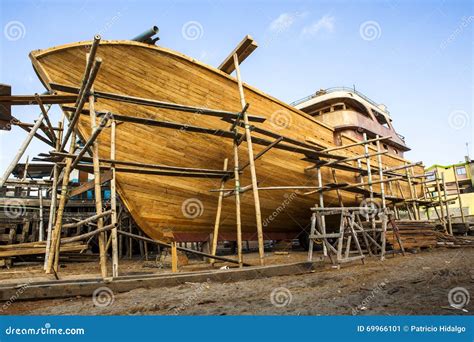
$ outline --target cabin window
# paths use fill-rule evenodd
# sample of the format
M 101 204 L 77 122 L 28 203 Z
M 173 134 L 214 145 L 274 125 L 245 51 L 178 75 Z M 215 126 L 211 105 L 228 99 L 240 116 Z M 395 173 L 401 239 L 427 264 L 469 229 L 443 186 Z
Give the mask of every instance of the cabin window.
M 389 126 L 386 117 L 382 114 L 374 110 L 372 110 L 372 112 L 374 115 L 379 124 L 387 128 L 389 128 Z
M 385 144 L 383 144 L 383 148 L 386 150 L 388 150 L 388 146 Z
M 334 112 L 335 111 L 343 110 L 344 108 L 344 106 L 342 105 L 334 105 L 333 108 Z
M 463 165 L 462 167 L 456 167 L 456 171 L 457 175 L 466 175 L 466 169 Z
M 398 150 L 397 149 L 393 149 L 393 151 L 397 156 L 398 154 Z
M 331 111 L 330 107 L 326 108 L 325 108 L 320 111 L 323 113 L 327 113 Z

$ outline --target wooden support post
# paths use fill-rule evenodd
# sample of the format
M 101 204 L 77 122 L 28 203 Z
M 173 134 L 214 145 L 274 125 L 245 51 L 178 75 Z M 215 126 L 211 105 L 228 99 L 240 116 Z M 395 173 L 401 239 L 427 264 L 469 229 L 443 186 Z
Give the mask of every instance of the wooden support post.
M 94 140 L 92 144 L 93 169 L 94 175 L 94 183 L 95 203 L 97 216 L 102 213 L 102 201 L 101 186 L 100 175 L 99 152 L 99 145 L 97 140 Z M 100 266 L 101 274 L 103 278 L 107 277 L 107 266 L 106 243 L 106 232 L 101 232 L 98 236 L 99 251 L 100 257 Z M 93 92 L 89 97 L 90 122 L 92 131 L 97 131 L 98 129 L 96 121 L 95 100 Z M 97 222 L 97 229 L 99 230 L 104 227 L 104 223 L 103 218 L 99 218 Z M 86 150 L 85 145 L 83 151 Z M 76 160 L 80 160 L 77 157 Z M 92 92 L 93 88 L 91 88 Z
M 115 226 L 111 232 L 112 256 L 112 276 L 117 278 L 119 274 L 118 269 L 118 249 L 117 226 L 116 228 L 117 220 L 117 205 L 116 182 L 116 175 L 115 164 L 111 164 L 111 168 L 112 176 L 110 183 L 111 208 L 112 212 L 111 221 Z M 116 160 L 116 123 L 114 119 L 112 119 L 111 124 L 111 134 L 110 157 L 112 160 Z M 146 258 L 147 256 L 147 247 L 145 242 Z
M 435 171 L 436 189 L 439 207 L 440 207 L 441 218 L 441 222 L 444 228 L 444 231 L 447 232 L 447 227 L 445 218 L 445 214 L 444 209 L 443 200 L 441 192 L 440 181 L 439 172 L 438 174 L 437 168 Z
M 337 188 L 336 187 L 336 191 L 338 198 L 339 206 L 342 207 L 344 207 L 342 198 L 340 190 Z M 332 173 L 333 179 L 335 184 L 338 184 L 337 176 L 336 174 L 336 170 L 332 169 Z
M 381 242 L 381 252 L 380 257 L 382 261 L 385 257 L 386 246 L 386 242 L 387 220 L 387 212 L 385 194 L 384 182 L 380 182 L 380 189 L 382 204 L 382 214 L 381 219 L 382 223 Z M 377 157 L 379 177 L 379 180 L 383 180 L 383 168 L 382 157 L 379 153 Z M 377 141 L 376 144 L 378 153 L 379 152 L 381 151 L 380 141 Z M 378 134 L 376 137 L 378 138 Z
M 178 263 L 177 248 L 177 244 L 174 240 L 172 243 L 171 241 L 171 254 L 172 272 L 174 273 L 178 272 Z
M 53 183 L 51 189 L 51 199 L 49 217 L 47 231 L 47 236 L 45 254 L 44 265 L 43 267 L 46 272 L 47 269 L 47 264 L 49 256 L 51 245 L 52 233 L 52 229 L 55 224 L 56 213 L 57 199 L 57 192 L 59 172 L 59 167 L 56 162 L 53 167 Z M 56 141 L 56 151 L 59 149 L 61 140 L 62 130 L 63 125 L 64 121 L 64 116 L 62 116 L 61 120 L 58 124 L 59 129 Z
M 408 182 L 410 194 L 410 199 L 416 199 L 415 196 L 414 189 L 411 177 L 411 170 L 407 169 L 405 169 L 406 175 Z M 415 220 L 419 220 L 418 212 L 417 208 L 416 201 L 412 201 L 411 204 L 412 204 L 413 212 L 415 219 Z
M 324 213 L 322 213 L 320 223 L 321 221 L 321 232 L 323 235 L 326 234 L 326 222 Z M 322 188 L 322 180 L 321 169 L 319 166 L 317 169 L 318 186 Z M 324 198 L 323 193 L 321 190 L 319 193 L 319 206 L 320 208 L 324 208 Z M 326 244 L 323 244 L 323 255 L 326 256 L 328 255 Z
M 44 239 L 44 219 L 43 214 L 44 216 L 43 199 L 42 188 L 40 187 L 38 187 L 39 205 L 39 232 L 38 239 L 39 241 L 43 241 Z
M 75 158 L 71 166 L 73 169 L 76 168 L 77 164 L 79 163 L 86 152 L 90 147 L 90 146 L 94 146 L 98 137 L 101 132 L 106 126 L 107 122 L 111 116 L 110 112 L 107 115 L 103 117 L 98 127 L 94 121 L 94 127 L 93 129 L 90 137 L 85 144 L 82 149 Z M 100 162 L 99 157 L 97 157 L 97 161 Z M 95 114 L 94 117 L 95 119 Z
M 223 197 L 224 193 L 221 191 L 219 194 L 215 220 L 213 237 L 212 241 L 211 252 L 212 255 L 216 255 L 218 240 L 218 238 L 220 222 L 222 207 Z M 228 163 L 228 159 L 226 158 L 225 157 L 224 162 L 223 170 L 227 172 Z M 220 190 L 224 189 L 226 178 L 221 179 L 221 183 Z M 209 259 L 210 264 L 214 264 L 214 259 Z
M 253 190 L 257 231 L 260 263 L 263 267 L 264 263 L 264 242 L 262 221 L 259 195 L 257 177 L 256 173 L 254 155 L 251 135 L 249 121 L 247 114 L 248 113 L 244 113 L 243 116 L 245 127 L 245 134 L 247 142 L 248 153 Z M 239 66 L 239 62 L 237 54 L 234 54 L 233 56 L 237 79 L 242 109 L 245 108 L 246 104 L 240 70 Z
M 372 179 L 371 162 L 369 152 L 368 144 L 367 142 L 362 146 L 364 146 L 364 150 L 366 157 L 367 176 L 370 195 L 370 206 L 373 214 L 374 210 L 374 205 L 373 184 Z M 373 232 L 374 238 L 375 236 L 375 232 L 376 226 L 375 219 L 374 215 L 371 215 L 370 219 L 371 225 Z M 363 137 L 364 141 L 367 141 L 367 134 L 363 132 Z
M 128 253 L 129 259 L 132 259 L 133 251 L 133 241 L 131 237 L 129 237 L 128 249 Z M 130 215 L 129 217 L 129 232 L 131 235 L 132 231 L 133 225 L 132 223 L 132 219 Z
M 237 139 L 237 135 L 233 142 L 234 164 L 234 173 L 235 189 L 234 194 L 235 192 L 236 216 L 236 223 L 237 245 L 237 251 L 238 257 L 239 265 L 241 268 L 243 263 L 242 248 L 242 241 L 241 218 L 241 213 L 240 190 L 240 182 L 239 165 L 238 144 Z M 235 128 L 236 133 L 238 128 Z
M 448 231 L 450 235 L 453 235 L 452 223 L 451 218 L 448 200 L 447 199 L 447 190 L 446 188 L 445 175 L 443 171 L 441 174 L 441 177 L 442 182 L 444 197 L 444 201 L 446 208 L 446 213 L 448 225 Z
M 76 124 L 79 119 L 82 110 L 92 87 L 95 79 L 97 75 L 102 62 L 101 58 L 94 58 L 94 56 L 90 54 L 87 58 L 86 70 L 83 77 L 88 81 L 84 82 L 79 90 L 79 94 L 75 106 L 75 110 L 70 119 L 70 122 L 67 130 L 64 135 L 60 150 L 63 150 L 71 134 L 75 129 Z
M 316 213 L 313 212 L 311 218 L 311 226 L 309 236 L 309 240 L 308 257 L 308 261 L 311 262 L 313 258 L 313 248 L 314 242 L 312 238 L 311 238 L 316 232 Z
M 68 198 L 68 186 L 71 170 L 72 158 L 67 158 L 62 181 L 61 194 L 59 203 L 56 215 L 55 225 L 52 234 L 50 249 L 47 260 L 46 269 L 46 273 L 50 274 L 53 270 L 53 263 L 55 263 L 55 260 L 59 260 L 59 249 L 62 226 L 62 221 L 64 213 L 65 206 Z M 70 153 L 74 153 L 75 145 L 75 134 L 74 131 L 71 135 L 70 149 Z M 55 270 L 57 274 L 57 267 Z
M 0 188 L 2 188 L 9 177 L 20 160 L 30 143 L 32 139 L 35 135 L 37 131 L 43 123 L 44 117 L 43 113 L 41 113 L 38 118 L 34 125 L 31 129 L 25 140 L 24 140 L 17 153 L 5 171 L 0 181 Z
M 452 166 L 453 170 L 456 188 L 458 199 L 460 211 L 462 222 L 466 227 L 467 229 L 467 224 L 465 216 L 463 210 L 462 198 L 458 181 L 458 179 L 455 166 Z

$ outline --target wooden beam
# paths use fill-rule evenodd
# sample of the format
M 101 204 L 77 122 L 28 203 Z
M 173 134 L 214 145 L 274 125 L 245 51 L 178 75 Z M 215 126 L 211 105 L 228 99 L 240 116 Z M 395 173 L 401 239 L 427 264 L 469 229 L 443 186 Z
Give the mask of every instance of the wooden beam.
M 255 161 L 261 157 L 267 152 L 274 147 L 283 140 L 283 137 L 280 137 L 277 139 L 269 145 L 265 147 L 262 151 L 257 154 L 254 159 Z M 240 169 L 240 171 L 242 171 L 251 164 L 248 161 L 247 163 L 243 165 Z
M 210 109 L 202 107 L 198 107 L 182 105 L 161 101 L 131 96 L 120 94 L 97 91 L 93 94 L 98 98 L 108 99 L 120 102 L 130 103 L 140 105 L 179 111 L 211 116 L 227 118 L 238 118 L 239 113 L 227 111 Z M 68 86 L 51 83 L 51 87 L 63 91 L 77 93 L 79 88 Z M 254 116 L 249 116 L 249 121 L 262 122 L 266 120 L 264 117 Z
M 13 95 L 9 96 L 0 96 L 0 104 L 9 105 L 21 105 L 19 106 L 28 105 L 35 105 L 39 104 L 36 95 Z M 77 95 L 38 95 L 40 100 L 44 104 L 64 104 L 75 103 L 77 99 Z
M 109 115 L 104 116 L 101 121 L 99 125 L 96 127 L 96 123 L 94 122 L 92 127 L 93 131 L 90 137 L 82 149 L 78 154 L 73 161 L 70 168 L 74 169 L 79 162 L 90 146 L 97 144 L 96 140 L 101 132 L 103 130 L 111 116 L 109 112 Z M 97 164 L 98 162 L 98 155 L 97 157 Z
M 9 177 L 13 170 L 16 166 L 26 150 L 42 123 L 44 118 L 42 112 L 39 117 L 34 126 L 29 133 L 11 162 L 5 171 L 0 181 L 0 189 L 4 185 L 6 181 Z
M 246 35 L 243 39 L 237 46 L 226 58 L 220 65 L 218 69 L 230 75 L 235 69 L 233 57 L 235 55 L 237 55 L 238 63 L 241 64 L 258 46 L 257 44 L 250 35 Z
M 90 190 L 94 189 L 94 181 L 92 180 L 82 184 L 79 186 L 72 189 L 69 196 L 72 197 L 76 196 Z M 104 172 L 100 175 L 101 184 L 111 180 L 112 176 L 112 172 L 113 171 L 109 170 Z
M 247 147 L 250 171 L 251 175 L 252 189 L 254 199 L 255 213 L 259 254 L 260 264 L 264 266 L 264 241 L 262 220 L 261 213 L 260 200 L 259 196 L 257 178 L 251 133 L 250 129 L 248 116 L 246 112 L 244 112 L 243 117 Z M 246 104 L 242 80 L 240 72 L 239 62 L 237 54 L 233 54 L 234 65 L 236 73 L 240 100 L 242 109 L 246 108 Z
M 96 58 L 93 63 L 91 71 L 89 75 L 84 74 L 84 77 L 87 77 L 87 82 L 78 91 L 79 95 L 75 104 L 75 110 L 70 119 L 68 129 L 64 135 L 60 150 L 64 150 L 66 144 L 72 132 L 75 128 L 76 124 L 79 119 L 81 111 L 86 101 L 87 101 L 90 90 L 92 87 L 95 79 L 97 75 L 103 59 Z M 93 62 L 89 59 L 88 60 L 88 64 Z

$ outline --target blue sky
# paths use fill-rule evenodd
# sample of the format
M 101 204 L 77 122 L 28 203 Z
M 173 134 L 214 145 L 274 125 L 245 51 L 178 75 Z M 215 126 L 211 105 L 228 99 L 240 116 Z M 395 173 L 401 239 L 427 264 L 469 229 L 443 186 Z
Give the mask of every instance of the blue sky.
M 473 93 L 473 37 L 474 15 L 472 1 L 226 1 L 219 0 L 198 1 L 20 1 L 1 0 L 0 82 L 12 85 L 14 94 L 30 94 L 44 90 L 33 71 L 27 54 L 32 50 L 93 38 L 93 34 L 100 33 L 104 39 L 128 39 L 156 24 L 160 29 L 160 45 L 176 50 L 216 67 L 245 35 L 250 33 L 260 46 L 242 65 L 243 80 L 284 101 L 291 102 L 322 88 L 338 86 L 353 86 L 377 102 L 385 104 L 391 113 L 395 127 L 413 150 L 405 156 L 414 161 L 423 160 L 427 166 L 434 163 L 447 164 L 463 160 L 469 142 L 470 156 L 474 157 Z M 15 127 L 10 133 L 0 132 L 0 170 L 4 170 L 27 133 Z M 30 122 L 40 114 L 36 107 L 17 107 L 12 114 L 24 121 Z M 49 150 L 48 146 L 35 141 L 27 153 L 31 157 L 40 152 Z M 54 109 L 54 116 L 58 118 L 58 110 Z

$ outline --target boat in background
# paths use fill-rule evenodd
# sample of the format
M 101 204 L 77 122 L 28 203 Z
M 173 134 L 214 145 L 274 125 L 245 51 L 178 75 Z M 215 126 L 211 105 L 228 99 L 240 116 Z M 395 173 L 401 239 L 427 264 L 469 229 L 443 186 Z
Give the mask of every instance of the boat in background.
M 346 134 L 358 140 L 363 140 L 363 133 L 366 133 L 369 140 L 378 136 L 390 136 L 390 139 L 385 141 L 383 147 L 391 154 L 403 157 L 404 153 L 411 149 L 405 144 L 405 138 L 395 131 L 390 114 L 385 105 L 376 103 L 372 100 L 360 92 L 354 89 L 345 87 L 333 87 L 335 88 L 321 89 L 313 94 L 292 103 L 292 105 L 313 117 L 317 120 L 329 125 L 335 129 L 335 143 L 341 145 L 341 134 Z

